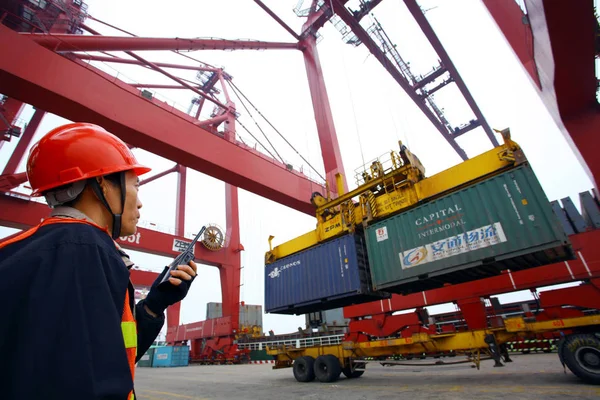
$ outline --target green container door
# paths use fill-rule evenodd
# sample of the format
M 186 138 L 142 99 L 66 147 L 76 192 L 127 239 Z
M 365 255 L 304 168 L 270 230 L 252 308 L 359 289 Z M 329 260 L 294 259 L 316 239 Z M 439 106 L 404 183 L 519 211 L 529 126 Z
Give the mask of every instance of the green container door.
M 152 367 L 153 357 L 154 359 L 155 348 L 151 348 L 146 351 L 146 352 L 140 359 L 137 364 L 138 367 Z
M 376 223 L 367 228 L 367 245 L 374 289 L 405 294 L 440 287 L 447 283 L 453 284 L 475 280 L 499 274 L 501 270 L 508 269 L 515 271 L 539 266 L 573 258 L 572 251 L 566 235 L 555 214 L 540 184 L 529 165 L 524 165 L 398 215 Z
M 266 349 L 262 349 L 264 350 L 251 350 L 249 354 L 250 360 L 255 361 L 273 360 L 275 358 L 274 357 L 267 354 Z

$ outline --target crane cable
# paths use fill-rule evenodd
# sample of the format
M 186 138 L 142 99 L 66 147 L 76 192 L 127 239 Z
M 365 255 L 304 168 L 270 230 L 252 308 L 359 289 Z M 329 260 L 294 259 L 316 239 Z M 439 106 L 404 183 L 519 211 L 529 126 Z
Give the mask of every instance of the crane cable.
M 352 114 L 354 119 L 355 125 L 355 130 L 359 146 L 361 157 L 363 164 L 363 171 L 366 171 L 366 164 L 364 156 L 363 148 L 360 136 L 360 133 L 356 113 L 354 97 L 352 91 L 349 81 L 348 70 L 346 60 L 344 56 L 344 50 L 340 40 L 338 46 L 338 51 L 342 60 L 342 63 L 344 71 L 345 81 L 349 95 L 352 108 Z
M 259 130 L 263 135 L 275 153 L 279 158 L 281 162 L 285 164 L 285 162 L 281 156 L 277 151 L 275 147 L 271 142 L 265 133 L 257 122 L 252 114 L 238 94 L 234 88 L 232 88 L 234 92 L 240 101 L 242 105 Z M 239 122 L 239 118 L 236 118 L 238 121 Z
M 327 181 L 296 149 L 270 122 L 254 105 L 241 91 L 232 81 L 228 80 L 228 82 L 234 91 L 237 90 L 256 111 L 275 131 L 294 151 L 322 180 Z
M 237 121 L 242 127 L 257 143 L 261 145 L 272 158 L 275 159 L 275 157 L 269 150 L 269 149 L 264 146 L 246 127 L 240 120 L 236 118 Z M 238 136 L 241 140 L 241 138 L 238 134 Z

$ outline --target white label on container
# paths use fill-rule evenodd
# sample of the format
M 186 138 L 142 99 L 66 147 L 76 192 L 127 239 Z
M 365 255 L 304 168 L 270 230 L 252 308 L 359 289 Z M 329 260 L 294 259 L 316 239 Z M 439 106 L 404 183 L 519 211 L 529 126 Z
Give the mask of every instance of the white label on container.
M 159 354 L 155 357 L 160 360 L 164 360 L 168 359 L 168 354 Z
M 497 222 L 467 232 L 459 235 L 450 237 L 399 253 L 402 269 L 407 269 L 419 265 L 443 259 L 501 243 L 507 241 L 501 223 Z
M 387 227 L 383 226 L 385 227 L 379 228 L 376 231 L 377 242 L 380 242 L 388 239 L 388 236 Z

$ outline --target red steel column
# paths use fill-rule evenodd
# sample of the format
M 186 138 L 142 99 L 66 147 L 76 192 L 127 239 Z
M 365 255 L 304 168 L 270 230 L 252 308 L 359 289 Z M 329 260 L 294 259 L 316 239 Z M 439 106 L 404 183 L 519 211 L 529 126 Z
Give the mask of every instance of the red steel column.
M 2 174 L 13 174 L 17 172 L 17 169 L 41 122 L 46 113 L 45 111 L 37 109 L 31 119 L 29 123 L 23 132 L 16 147 L 13 152 L 7 164 L 6 165 Z
M 177 165 L 178 177 L 177 199 L 176 204 L 176 212 L 175 231 L 175 235 L 180 236 L 184 236 L 185 232 L 185 212 L 186 190 L 186 186 L 187 168 L 181 165 Z
M 180 322 L 180 318 L 181 302 L 178 302 L 167 308 L 167 327 L 175 327 L 179 326 Z
M 226 247 L 222 251 L 227 252 L 226 256 L 227 260 L 226 264 L 221 265 L 220 270 L 223 316 L 231 316 L 231 326 L 233 330 L 239 331 L 239 313 L 240 281 L 241 265 L 239 221 L 238 194 L 238 188 L 227 183 L 225 188 L 226 200 L 226 216 L 227 220 L 226 235 L 227 236 Z
M 305 64 L 315 117 L 320 143 L 321 151 L 325 169 L 327 181 L 330 189 L 333 193 L 337 193 L 337 187 L 335 177 L 336 173 L 341 173 L 344 177 L 344 190 L 348 192 L 347 179 L 344 171 L 340 148 L 334 124 L 329 101 L 316 46 L 316 38 L 312 35 L 307 35 L 307 37 L 300 42 L 303 47 L 303 52 Z
M 225 247 L 222 251 L 226 252 L 225 257 L 226 261 L 220 268 L 220 274 L 222 297 L 222 304 L 223 316 L 231 316 L 231 327 L 235 332 L 239 331 L 239 318 L 241 259 L 241 251 L 239 218 L 238 187 L 226 183 L 225 188 L 226 214 L 226 236 Z M 228 119 L 225 123 L 225 138 L 230 141 L 235 141 L 235 118 L 232 113 L 228 113 Z M 227 102 L 228 107 L 234 112 L 235 108 L 232 102 Z

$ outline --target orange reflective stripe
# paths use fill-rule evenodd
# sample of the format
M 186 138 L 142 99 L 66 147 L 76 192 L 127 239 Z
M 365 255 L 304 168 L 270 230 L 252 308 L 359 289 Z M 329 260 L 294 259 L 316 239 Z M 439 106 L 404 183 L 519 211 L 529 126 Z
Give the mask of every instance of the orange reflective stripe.
M 126 288 L 124 307 L 121 324 L 124 340 L 124 344 L 131 373 L 132 381 L 134 381 L 135 373 L 135 362 L 137 354 L 137 328 L 130 304 L 129 290 Z M 129 395 L 129 399 L 133 400 L 133 390 Z
M 44 220 L 39 224 L 20 234 L 0 243 L 0 249 L 6 246 L 17 242 L 25 239 L 31 236 L 36 233 L 39 228 L 46 225 L 62 223 L 80 223 L 89 225 L 97 228 L 107 233 L 108 234 L 107 229 L 103 228 L 96 224 L 92 222 L 84 220 L 71 218 L 51 217 Z

